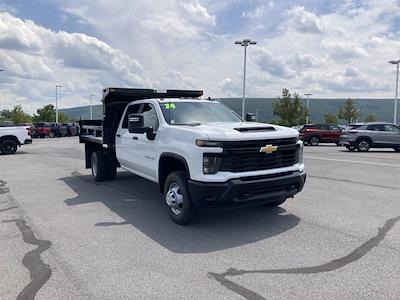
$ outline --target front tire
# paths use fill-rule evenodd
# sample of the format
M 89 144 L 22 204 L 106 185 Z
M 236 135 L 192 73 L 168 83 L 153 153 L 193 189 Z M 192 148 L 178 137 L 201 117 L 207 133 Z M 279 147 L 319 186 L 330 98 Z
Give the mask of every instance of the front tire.
M 1 142 L 0 145 L 1 152 L 4 154 L 14 154 L 17 150 L 18 146 L 16 141 L 12 140 L 5 140 Z
M 312 146 L 318 146 L 320 141 L 318 137 L 316 136 L 314 136 L 309 139 L 309 144 Z
M 369 151 L 369 150 L 371 146 L 371 142 L 370 144 L 369 140 L 365 139 L 362 139 L 357 142 L 357 147 L 358 151 L 362 152 L 366 152 Z
M 176 224 L 183 225 L 188 224 L 194 220 L 195 214 L 195 208 L 192 203 L 190 197 L 188 190 L 187 183 L 188 180 L 185 171 L 176 171 L 171 173 L 170 173 L 166 179 L 164 189 L 164 197 L 165 203 L 168 213 L 170 217 Z

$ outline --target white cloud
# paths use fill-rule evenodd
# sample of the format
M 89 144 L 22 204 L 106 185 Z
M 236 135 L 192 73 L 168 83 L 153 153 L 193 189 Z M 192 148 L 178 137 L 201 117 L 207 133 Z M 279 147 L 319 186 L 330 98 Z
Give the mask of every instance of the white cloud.
M 291 25 L 298 31 L 304 33 L 322 33 L 322 26 L 320 21 L 314 13 L 306 11 L 305 7 L 301 6 L 295 6 L 288 11 L 288 15 L 291 19 Z
M 278 77 L 288 78 L 292 78 L 296 76 L 296 71 L 291 68 L 285 61 L 275 56 L 269 51 L 263 48 L 258 48 L 252 52 L 252 59 L 256 64 L 262 71 L 267 72 Z

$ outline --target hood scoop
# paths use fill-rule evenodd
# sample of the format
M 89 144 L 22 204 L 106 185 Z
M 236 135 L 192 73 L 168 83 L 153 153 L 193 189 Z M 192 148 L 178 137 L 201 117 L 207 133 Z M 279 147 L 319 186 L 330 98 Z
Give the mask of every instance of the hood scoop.
M 277 130 L 273 127 L 271 126 L 267 126 L 265 127 L 247 127 L 233 128 L 237 131 L 246 133 L 247 132 L 268 132 L 275 131 Z

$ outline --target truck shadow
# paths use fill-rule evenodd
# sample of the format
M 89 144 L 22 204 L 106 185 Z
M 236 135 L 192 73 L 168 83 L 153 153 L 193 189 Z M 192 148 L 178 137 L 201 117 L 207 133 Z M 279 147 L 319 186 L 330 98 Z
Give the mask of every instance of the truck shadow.
M 96 202 L 100 202 L 120 217 L 124 221 L 106 220 L 99 221 L 93 226 L 111 226 L 132 225 L 157 243 L 173 252 L 180 253 L 206 253 L 236 247 L 272 237 L 285 232 L 296 226 L 300 220 L 297 216 L 287 213 L 284 208 L 251 207 L 203 212 L 197 222 L 188 226 L 180 226 L 173 223 L 168 216 L 159 189 L 156 184 L 126 172 L 119 172 L 116 180 L 111 182 L 97 183 L 88 175 L 84 175 L 74 172 L 72 176 L 59 179 L 66 184 L 77 194 L 75 198 L 66 199 L 65 203 L 69 206 Z

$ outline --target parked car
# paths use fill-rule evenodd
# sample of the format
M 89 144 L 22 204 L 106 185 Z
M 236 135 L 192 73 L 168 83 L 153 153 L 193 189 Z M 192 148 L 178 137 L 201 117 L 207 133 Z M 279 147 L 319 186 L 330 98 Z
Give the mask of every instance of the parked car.
M 36 138 L 41 137 L 39 138 L 44 138 L 50 134 L 51 130 L 51 128 L 50 123 L 44 122 L 36 122 L 38 123 L 34 123 L 32 130 L 32 137 Z
M 16 152 L 19 146 L 26 144 L 32 144 L 31 133 L 31 126 L 16 126 L 14 127 L 0 127 L 0 153 L 5 154 L 12 154 Z
M 75 124 L 71 123 L 64 123 L 63 126 L 65 126 L 66 130 L 66 135 L 69 136 L 74 136 L 78 134 L 77 127 Z
M 64 125 L 60 123 L 51 123 L 51 129 L 52 133 L 51 133 L 50 137 L 63 137 L 67 135 L 67 126 Z
M 300 139 L 304 141 L 304 143 L 312 146 L 316 146 L 322 143 L 334 143 L 339 145 L 339 141 L 341 133 L 341 129 L 337 125 L 329 124 L 307 124 L 309 125 L 304 125 L 299 129 L 300 135 Z
M 103 120 L 81 120 L 80 142 L 85 144 L 85 154 L 86 168 L 91 168 L 95 181 L 115 180 L 117 167 L 121 167 L 128 171 L 158 184 L 168 213 L 172 220 L 179 224 L 189 223 L 199 207 L 222 207 L 256 205 L 278 206 L 301 191 L 307 178 L 303 162 L 303 143 L 298 140 L 298 131 L 285 127 L 254 122 L 245 122 L 233 111 L 218 101 L 199 99 L 203 91 L 191 91 L 169 90 L 160 93 L 151 89 L 108 88 L 103 91 L 104 115 Z
M 378 122 L 374 122 L 372 123 L 366 123 L 361 126 L 343 131 L 340 140 L 340 144 L 344 145 L 349 151 L 353 151 L 356 149 L 359 151 L 364 152 L 369 151 L 370 148 L 393 148 L 395 151 L 400 152 L 400 126 L 390 123 Z

